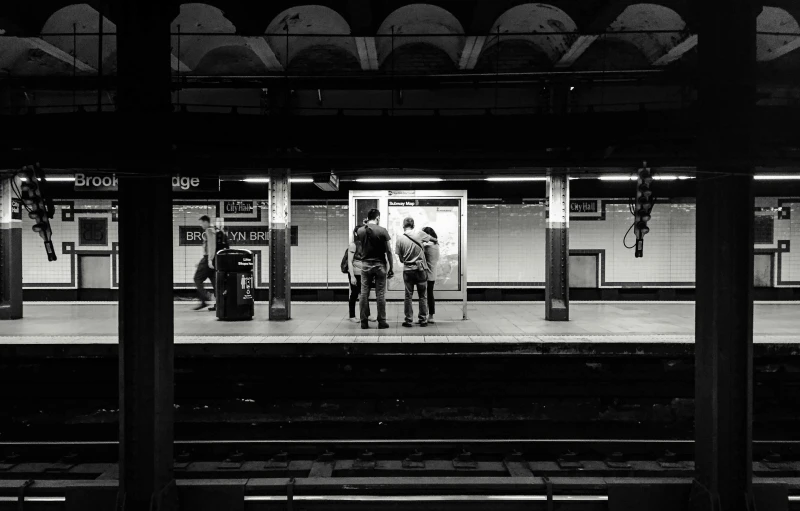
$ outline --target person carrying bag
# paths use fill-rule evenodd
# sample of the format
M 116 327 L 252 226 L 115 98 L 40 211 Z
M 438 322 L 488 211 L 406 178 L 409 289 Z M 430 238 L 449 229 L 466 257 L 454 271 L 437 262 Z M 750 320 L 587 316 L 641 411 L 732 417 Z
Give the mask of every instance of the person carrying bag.
M 427 281 L 428 267 L 422 242 L 434 239 L 424 233 L 414 233 L 414 218 L 408 217 L 403 220 L 404 235 L 397 239 L 395 251 L 400 261 L 404 266 L 403 278 L 405 286 L 404 310 L 405 318 L 403 327 L 412 327 L 413 310 L 412 303 L 413 291 L 416 287 L 419 300 L 419 323 L 421 327 L 426 327 L 428 314 L 427 307 Z

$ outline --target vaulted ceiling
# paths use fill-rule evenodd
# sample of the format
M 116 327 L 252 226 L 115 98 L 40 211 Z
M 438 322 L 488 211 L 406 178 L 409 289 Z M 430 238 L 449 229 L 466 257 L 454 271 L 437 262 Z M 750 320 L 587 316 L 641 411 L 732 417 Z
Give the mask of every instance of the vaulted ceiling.
M 549 4 L 506 1 L 441 1 L 433 3 L 373 2 L 358 0 L 321 2 L 313 5 L 295 5 L 285 2 L 220 1 L 213 3 L 187 3 L 174 6 L 176 15 L 172 23 L 172 70 L 185 74 L 210 75 L 324 74 L 329 73 L 417 74 L 475 72 L 520 72 L 553 69 L 603 70 L 663 67 L 692 59 L 698 42 L 694 1 L 663 0 L 661 4 L 564 0 Z M 64 5 L 52 1 L 34 0 L 21 7 L 0 7 L 0 69 L 8 76 L 37 76 L 112 73 L 116 70 L 115 11 L 113 3 L 101 8 L 100 3 Z M 800 4 L 763 6 L 758 18 L 758 60 L 764 65 L 794 65 L 798 59 L 793 53 L 800 45 Z M 97 33 L 104 33 L 102 44 Z

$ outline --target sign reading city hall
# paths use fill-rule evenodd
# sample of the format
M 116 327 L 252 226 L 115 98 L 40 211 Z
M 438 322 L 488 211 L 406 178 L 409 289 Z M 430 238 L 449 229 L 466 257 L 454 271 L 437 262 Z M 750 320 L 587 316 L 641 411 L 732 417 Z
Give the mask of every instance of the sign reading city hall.
M 79 191 L 106 192 L 118 190 L 118 180 L 116 175 L 94 175 L 82 173 L 75 173 L 74 190 Z M 172 187 L 174 192 L 219 192 L 219 178 L 213 178 L 187 177 L 178 175 L 172 177 Z

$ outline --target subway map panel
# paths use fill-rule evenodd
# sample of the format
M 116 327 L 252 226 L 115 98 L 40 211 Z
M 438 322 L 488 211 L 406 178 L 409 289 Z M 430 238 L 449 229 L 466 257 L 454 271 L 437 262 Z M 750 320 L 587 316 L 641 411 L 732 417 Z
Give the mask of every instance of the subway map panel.
M 393 251 L 397 239 L 403 235 L 403 221 L 405 217 L 412 217 L 415 221 L 415 230 L 419 231 L 424 227 L 431 227 L 437 233 L 440 249 L 440 259 L 436 269 L 436 291 L 460 291 L 460 256 L 461 252 L 460 199 L 399 199 L 389 198 L 387 227 L 392 239 L 391 243 Z M 395 277 L 389 281 L 388 289 L 395 291 L 404 290 L 402 271 L 403 267 L 396 255 L 394 257 Z

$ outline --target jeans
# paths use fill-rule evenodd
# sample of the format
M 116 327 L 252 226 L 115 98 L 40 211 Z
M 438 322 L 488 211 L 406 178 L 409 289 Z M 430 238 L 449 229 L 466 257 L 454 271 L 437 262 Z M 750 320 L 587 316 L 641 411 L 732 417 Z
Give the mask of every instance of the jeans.
M 216 295 L 216 283 L 215 281 L 216 273 L 215 269 L 210 268 L 208 264 L 208 259 L 205 255 L 198 264 L 194 277 L 194 281 L 198 298 L 201 302 L 205 303 L 208 298 L 208 296 L 204 288 L 204 283 L 206 279 L 210 279 Z
M 427 296 L 428 312 L 431 316 L 435 314 L 435 306 L 434 291 L 435 281 L 428 281 L 427 288 Z
M 356 318 L 356 304 L 359 300 L 359 298 L 361 291 L 361 275 L 355 275 L 356 285 L 350 284 L 349 307 L 349 318 Z M 367 310 L 368 315 L 370 315 L 369 304 Z M 349 274 L 348 277 L 349 280 Z
M 419 301 L 419 317 L 420 323 L 426 323 L 428 314 L 427 297 L 427 273 L 423 270 L 413 270 L 411 271 L 404 271 L 403 275 L 405 287 L 404 312 L 406 322 L 411 324 L 413 315 L 412 299 L 414 288 L 416 285 Z
M 360 318 L 362 322 L 367 322 L 370 314 L 368 301 L 369 297 L 370 281 L 374 279 L 376 293 L 377 309 L 377 319 L 379 324 L 386 323 L 386 289 L 387 271 L 386 264 L 382 262 L 362 260 L 361 283 L 361 292 L 359 301 L 360 307 Z

